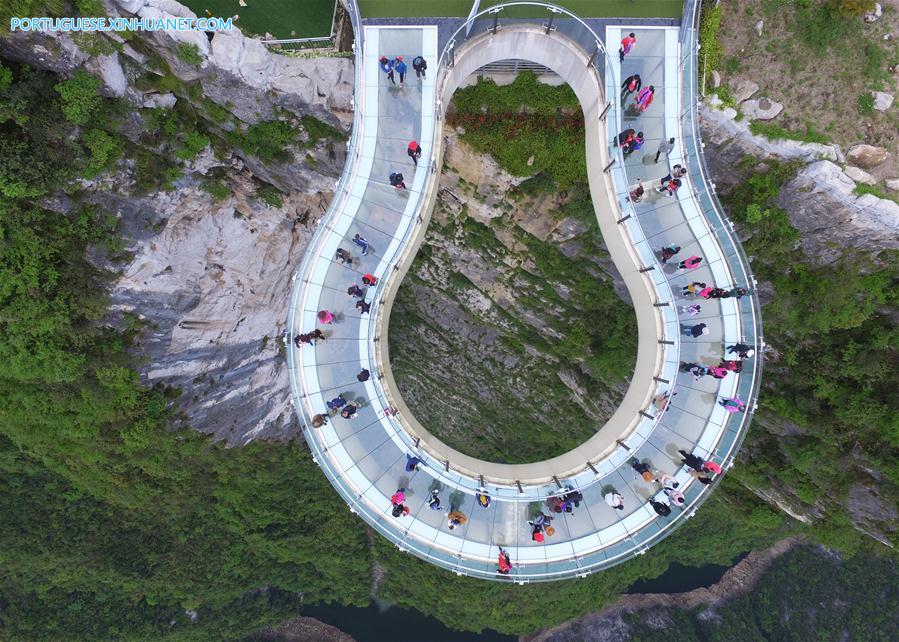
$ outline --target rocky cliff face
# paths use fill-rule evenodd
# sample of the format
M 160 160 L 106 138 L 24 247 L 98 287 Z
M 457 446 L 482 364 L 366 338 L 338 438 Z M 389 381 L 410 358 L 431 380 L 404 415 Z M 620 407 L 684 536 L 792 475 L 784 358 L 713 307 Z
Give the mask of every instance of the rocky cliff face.
M 87 198 L 117 217 L 133 260 L 113 267 L 121 276 L 112 288 L 112 306 L 117 317 L 129 312 L 140 320 L 142 328 L 135 351 L 141 356 L 141 375 L 149 384 L 164 386 L 176 400 L 181 423 L 237 445 L 259 438 L 289 438 L 298 434 L 289 403 L 289 387 L 280 336 L 285 326 L 293 275 L 309 239 L 330 200 L 345 157 L 344 145 L 329 139 L 313 144 L 297 140 L 305 149 L 281 162 L 263 162 L 240 149 L 205 151 L 181 168 L 184 173 L 171 190 L 142 196 L 134 186 L 134 162 L 125 160 L 114 173 L 87 185 Z M 216 34 L 211 42 L 200 32 L 154 32 L 124 41 L 84 40 L 66 33 L 19 33 L 0 41 L 2 55 L 66 75 L 81 67 L 103 79 L 103 93 L 123 99 L 135 109 L 122 133 L 136 144 L 145 119 L 141 107 L 172 108 L 182 101 L 199 104 L 216 103 L 228 115 L 217 123 L 225 131 L 271 119 L 292 120 L 309 115 L 342 128 L 351 121 L 352 60 L 344 57 L 292 58 L 269 53 L 262 44 L 235 31 Z M 111 14 L 151 17 L 194 14 L 172 0 L 123 0 L 106 4 Z M 267 206 L 257 194 L 261 180 L 284 191 L 282 207 Z M 138 80 L 147 75 L 175 77 L 173 94 L 149 89 Z M 218 201 L 198 187 L 212 176 L 227 185 L 231 195 Z M 178 56 L 180 43 L 195 44 L 202 60 L 199 64 L 186 63 Z M 64 214 L 67 204 L 62 198 L 52 206 Z
M 733 109 L 702 108 L 701 113 L 703 138 L 706 143 L 705 153 L 712 176 L 719 192 L 727 192 L 728 188 L 745 179 L 746 171 L 738 168 L 740 160 L 747 156 L 759 159 L 799 160 L 807 163 L 794 180 L 784 187 L 776 202 L 789 213 L 791 223 L 801 232 L 800 246 L 812 260 L 829 263 L 842 255 L 846 248 L 859 248 L 869 252 L 899 248 L 899 204 L 891 200 L 879 198 L 872 194 L 854 194 L 857 182 L 847 174 L 855 167 L 844 170 L 836 163 L 846 163 L 846 158 L 838 146 L 792 141 L 772 141 L 750 133 L 748 121 L 734 121 L 736 113 Z

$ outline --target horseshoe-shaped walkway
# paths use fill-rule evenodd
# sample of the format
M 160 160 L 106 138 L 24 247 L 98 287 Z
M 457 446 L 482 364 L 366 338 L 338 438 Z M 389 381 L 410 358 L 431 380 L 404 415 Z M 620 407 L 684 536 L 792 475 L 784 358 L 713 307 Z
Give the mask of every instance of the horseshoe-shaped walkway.
M 608 57 L 599 35 L 563 8 L 540 6 L 551 20 L 505 17 L 506 5 L 481 12 L 457 31 L 439 57 L 436 27 L 362 26 L 354 2 L 349 3 L 356 34 L 355 116 L 347 163 L 330 206 L 296 274 L 288 321 L 288 360 L 295 406 L 314 458 L 352 510 L 401 549 L 462 575 L 522 582 L 581 576 L 639 555 L 691 516 L 717 484 L 721 473 L 704 485 L 682 463 L 681 450 L 729 469 L 755 406 L 761 372 L 762 336 L 756 297 L 695 299 L 684 296 L 683 287 L 695 281 L 725 289 L 754 286 L 747 261 L 715 197 L 706 174 L 695 116 L 697 3 L 690 1 L 682 28 L 607 27 L 605 42 L 616 43 L 633 30 L 639 46 L 620 63 L 615 49 Z M 584 110 L 588 172 L 592 199 L 604 240 L 633 298 L 639 333 L 637 364 L 621 406 L 596 435 L 572 451 L 546 461 L 516 466 L 485 462 L 453 450 L 425 431 L 402 401 L 390 371 L 387 327 L 393 298 L 422 241 L 438 187 L 442 153 L 443 114 L 457 86 L 488 62 L 521 58 L 553 68 L 575 91 Z M 698 378 L 680 368 L 682 362 L 716 367 L 730 345 L 743 343 L 756 353 L 722 379 Z M 637 73 L 656 89 L 653 103 L 641 114 L 625 112 L 619 100 L 621 78 Z M 403 56 L 409 68 L 403 87 L 391 83 L 379 66 L 380 55 Z M 655 192 L 659 179 L 678 163 L 688 169 L 681 188 L 672 198 Z M 645 132 L 646 146 L 626 158 L 614 140 L 627 127 Z M 351 418 L 328 414 L 327 403 L 339 396 L 357 410 Z M 657 481 L 669 476 L 677 481 L 684 505 L 678 506 Z M 531 523 L 541 512 L 555 519 L 535 540 Z M 635 205 L 627 198 L 638 177 L 643 179 L 647 195 Z M 651 163 L 660 142 L 674 136 L 674 152 Z M 420 54 L 430 63 L 425 79 L 417 79 L 411 63 Z M 419 141 L 423 152 L 416 166 L 405 152 L 409 140 Z M 681 252 L 665 265 L 659 257 L 660 247 L 677 244 Z M 696 255 L 704 259 L 699 269 L 678 269 L 676 261 Z M 746 402 L 745 412 L 729 412 L 720 402 L 733 397 Z M 294 338 L 318 328 L 326 338 L 294 345 Z M 570 512 L 552 510 L 574 491 L 580 496 Z M 502 548 L 512 562 L 511 572 L 499 574 L 496 563 Z M 363 287 L 367 313 L 346 290 L 352 285 Z M 698 338 L 685 336 L 684 330 L 703 322 L 709 331 Z M 406 189 L 395 189 L 387 180 L 393 172 L 403 172 Z M 635 459 L 651 468 L 648 482 L 630 465 Z M 650 503 L 670 505 L 671 513 L 661 517 Z M 616 510 L 607 503 L 617 495 L 624 507 Z M 691 317 L 686 307 L 698 303 L 702 309 Z M 338 249 L 350 254 L 350 262 L 338 260 Z M 378 283 L 365 285 L 362 276 L 373 275 Z M 405 508 L 397 517 L 392 497 Z M 433 509 L 435 491 L 441 507 Z

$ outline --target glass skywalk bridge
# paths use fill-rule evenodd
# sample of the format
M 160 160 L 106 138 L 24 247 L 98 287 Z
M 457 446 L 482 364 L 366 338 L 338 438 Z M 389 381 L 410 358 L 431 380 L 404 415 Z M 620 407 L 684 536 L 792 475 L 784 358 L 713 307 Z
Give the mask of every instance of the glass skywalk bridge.
M 459 574 L 522 582 L 579 576 L 618 563 L 644 551 L 690 516 L 714 487 L 698 484 L 681 464 L 680 449 L 729 467 L 749 423 L 761 375 L 761 327 L 755 298 L 703 300 L 700 316 L 684 317 L 681 287 L 695 279 L 718 287 L 753 286 L 747 262 L 706 180 L 695 116 L 696 5 L 689 2 L 682 29 L 609 27 L 606 42 L 617 43 L 620 31 L 637 33 L 639 47 L 619 65 L 616 48 L 608 56 L 599 35 L 567 11 L 538 3 L 506 3 L 475 16 L 456 32 L 439 57 L 436 27 L 364 27 L 352 1 L 356 64 L 355 116 L 347 163 L 332 202 L 298 269 L 290 308 L 288 358 L 295 406 L 314 458 L 353 511 L 400 548 Z M 455 88 L 485 62 L 524 57 L 554 69 L 574 88 L 584 109 L 591 194 L 603 237 L 633 297 L 640 333 L 637 365 L 622 406 L 594 437 L 562 457 L 526 465 L 505 465 L 480 461 L 451 449 L 426 432 L 403 402 L 390 375 L 386 327 L 393 296 L 422 239 L 437 190 L 442 152 L 443 113 Z M 671 135 L 678 141 L 669 163 L 685 165 L 690 170 L 676 198 L 649 199 L 634 205 L 625 197 L 638 176 L 648 187 L 669 170 L 664 154 L 658 165 L 643 165 L 643 156 Z M 681 361 L 717 365 L 727 344 L 749 343 L 757 352 L 739 375 L 697 381 L 677 369 Z M 653 469 L 676 477 L 687 502 L 666 517 L 657 516 L 647 501 L 666 501 L 657 484 L 645 483 L 628 464 L 633 457 L 650 463 Z M 637 72 L 657 88 L 652 106 L 631 125 L 618 100 L 621 77 Z M 703 267 L 686 273 L 661 264 L 655 252 L 671 242 L 683 246 L 678 259 L 696 254 L 704 258 Z M 389 83 L 377 64 L 381 55 L 405 57 L 410 73 L 402 89 Z M 315 429 L 311 422 L 338 395 L 360 407 L 354 418 L 332 417 L 327 425 Z M 646 148 L 626 160 L 612 138 L 627 126 L 646 132 Z M 380 280 L 366 292 L 371 311 L 363 315 L 345 291 L 369 272 Z M 571 490 L 578 490 L 584 498 L 571 513 L 552 514 L 545 501 Z M 554 536 L 534 542 L 528 521 L 540 511 L 553 516 Z M 295 349 L 292 336 L 321 327 L 328 339 Z M 404 487 L 409 515 L 392 517 L 390 496 Z M 735 395 L 750 405 L 746 413 L 729 414 L 717 401 Z M 699 340 L 682 337 L 682 324 L 706 323 L 711 331 Z M 419 83 L 410 63 L 417 54 L 429 60 L 428 77 Z M 510 554 L 514 568 L 508 576 L 496 573 L 500 545 Z M 424 150 L 416 168 L 405 152 L 410 140 L 417 140 Z M 603 498 L 612 488 L 623 497 L 625 510 L 613 510 Z M 399 191 L 388 184 L 389 174 L 401 170 L 408 189 Z M 468 520 L 450 530 L 445 512 L 462 512 Z M 675 394 L 663 413 L 652 402 L 665 392 Z M 316 315 L 323 309 L 336 315 L 333 325 L 320 325 Z M 438 491 L 442 507 L 435 512 L 427 505 L 433 489 Z M 335 260 L 339 247 L 353 254 L 352 265 Z M 417 470 L 406 472 L 407 454 L 423 461 Z M 365 256 L 353 239 L 357 233 L 370 244 Z M 491 497 L 486 509 L 477 500 L 478 492 Z M 366 382 L 356 379 L 363 367 L 372 374 Z

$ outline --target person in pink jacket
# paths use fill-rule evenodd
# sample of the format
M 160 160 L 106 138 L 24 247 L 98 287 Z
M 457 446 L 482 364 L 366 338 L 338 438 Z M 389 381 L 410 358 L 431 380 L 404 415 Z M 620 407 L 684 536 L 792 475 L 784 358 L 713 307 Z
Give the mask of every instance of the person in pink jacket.
M 703 259 L 700 257 L 694 255 L 680 262 L 678 266 L 679 269 L 686 269 L 690 270 L 695 269 L 700 265 Z

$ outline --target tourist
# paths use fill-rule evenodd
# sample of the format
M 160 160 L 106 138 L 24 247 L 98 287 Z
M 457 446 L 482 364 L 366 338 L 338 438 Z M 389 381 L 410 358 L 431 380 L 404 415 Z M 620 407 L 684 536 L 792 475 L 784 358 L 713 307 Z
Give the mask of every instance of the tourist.
M 335 317 L 333 313 L 328 310 L 322 310 L 317 313 L 317 318 L 320 323 L 325 324 L 333 324 Z
M 640 462 L 637 458 L 632 458 L 629 462 L 631 466 L 642 478 L 646 482 L 652 482 L 654 478 L 650 465 L 644 462 Z
M 407 66 L 404 61 L 402 56 L 397 56 L 394 61 L 394 67 L 396 71 L 399 75 L 400 81 L 400 87 L 404 87 L 404 81 L 407 70 Z
M 393 84 L 395 84 L 394 73 L 394 61 L 390 60 L 385 56 L 382 55 L 379 59 L 380 69 L 386 74 L 389 81 Z
M 331 410 L 335 412 L 346 405 L 347 403 L 345 399 L 343 399 L 342 395 L 338 395 L 338 396 L 331 400 L 325 403 L 329 410 Z
M 624 510 L 624 500 L 622 496 L 617 491 L 613 490 L 604 495 L 604 498 L 607 504 L 614 509 L 619 510 Z
M 637 183 L 635 187 L 629 191 L 629 195 L 627 200 L 633 203 L 637 203 L 641 202 L 645 193 L 644 187 L 641 181 L 641 179 L 637 179 Z
M 706 373 L 717 379 L 723 379 L 728 375 L 728 370 L 720 366 L 713 367 L 706 367 Z
M 671 488 L 663 488 L 664 492 L 669 499 L 672 504 L 678 507 L 683 507 L 685 504 L 685 497 L 683 493 L 678 490 Z
M 744 287 L 734 287 L 728 292 L 725 298 L 734 297 L 738 299 L 738 300 L 745 296 L 749 294 L 749 290 Z
M 399 487 L 396 491 L 391 497 L 391 502 L 394 506 L 403 504 L 405 500 L 405 487 Z
M 624 158 L 628 158 L 634 151 L 641 149 L 645 141 L 644 134 L 642 131 L 636 134 L 636 136 L 631 139 L 628 144 L 625 148 L 623 154 L 624 154 Z
M 360 310 L 360 314 L 365 314 L 370 312 L 371 304 L 363 299 L 359 299 L 356 303 L 355 308 Z
M 500 546 L 498 558 L 498 567 L 497 571 L 499 574 L 506 575 L 511 574 L 512 566 L 509 554 Z
M 459 510 L 454 510 L 447 514 L 448 522 L 448 528 L 452 531 L 455 527 L 464 525 L 467 521 L 467 516 Z
M 621 43 L 619 51 L 619 61 L 623 62 L 625 56 L 631 52 L 636 46 L 636 38 L 635 33 L 631 32 L 621 40 Z
M 672 395 L 670 391 L 666 391 L 665 393 L 660 394 L 655 397 L 653 401 L 653 405 L 661 412 L 663 412 L 668 409 L 670 405 L 670 401 L 672 397 L 678 394 L 676 392 Z
M 555 513 L 562 513 L 562 505 L 564 502 L 562 498 L 558 496 L 549 496 L 545 501 L 545 503 L 550 510 Z
M 669 505 L 663 502 L 660 502 L 650 498 L 650 504 L 655 512 L 660 516 L 667 516 L 671 514 L 671 509 Z
M 754 356 L 754 350 L 749 345 L 742 343 L 738 343 L 727 347 L 727 353 L 732 354 L 736 353 L 740 359 L 748 359 Z
M 408 515 L 410 513 L 410 509 L 406 506 L 402 504 L 393 505 L 392 512 L 393 517 L 398 518 Z
M 618 147 L 622 148 L 628 146 L 633 139 L 636 133 L 635 129 L 626 129 L 619 133 L 617 137 L 617 141 Z
M 660 157 L 663 152 L 667 157 L 669 157 L 674 148 L 675 138 L 671 137 L 670 139 L 664 140 L 659 144 L 656 155 L 654 159 L 654 163 L 658 163 Z
M 682 464 L 698 472 L 707 472 L 702 469 L 705 462 L 702 458 L 682 450 L 678 450 L 682 457 Z
M 376 285 L 378 281 L 376 277 L 369 273 L 363 275 L 361 279 L 364 285 L 371 287 Z
M 696 296 L 701 289 L 706 287 L 706 284 L 702 282 L 693 282 L 690 284 L 682 287 L 682 294 L 685 296 Z
M 328 417 L 324 414 L 319 413 L 313 416 L 311 424 L 313 428 L 320 428 L 328 423 Z
M 722 360 L 719 366 L 729 371 L 738 373 L 742 372 L 743 366 L 743 362 L 739 360 Z
M 681 251 L 681 246 L 672 244 L 662 248 L 660 252 L 661 258 L 661 262 L 665 264 L 678 253 Z
M 662 473 L 661 475 L 657 475 L 657 479 L 653 480 L 660 484 L 663 489 L 677 489 L 679 486 L 679 484 L 674 477 L 666 473 Z
M 343 408 L 340 413 L 341 417 L 348 419 L 353 419 L 357 417 L 357 413 L 358 407 L 354 404 L 350 403 Z
M 396 189 L 406 189 L 406 187 L 402 173 L 396 172 L 392 172 L 389 176 L 389 181 L 390 185 Z
M 706 323 L 700 323 L 692 326 L 683 326 L 686 335 L 692 338 L 697 338 L 701 336 L 709 334 L 709 329 Z
M 365 292 L 362 288 L 355 284 L 347 288 L 347 294 L 354 298 L 361 298 L 365 296 Z
M 294 335 L 294 342 L 297 348 L 299 348 L 304 344 L 314 345 L 314 341 L 317 340 L 326 341 L 326 337 L 320 329 L 317 328 L 311 332 Z
M 707 368 L 699 364 L 682 362 L 679 369 L 683 372 L 689 373 L 693 375 L 697 381 L 707 374 L 708 374 Z
M 685 305 L 681 307 L 682 312 L 690 316 L 697 316 L 701 311 L 701 304 L 691 304 L 689 305 Z
M 696 256 L 694 255 L 682 261 L 678 264 L 678 269 L 685 269 L 690 270 L 698 268 L 702 261 L 703 261 L 702 257 Z
M 682 184 L 682 181 L 678 178 L 673 178 L 665 184 L 656 189 L 658 193 L 664 193 L 669 197 L 673 197 Z
M 652 104 L 655 89 L 653 85 L 642 88 L 636 95 L 634 106 L 639 112 L 643 112 Z
M 411 455 L 407 453 L 406 456 L 407 460 L 405 466 L 405 472 L 413 472 L 418 470 L 422 461 L 418 457 Z
M 488 508 L 491 503 L 491 499 L 485 488 L 478 488 L 478 491 L 475 496 L 477 504 L 483 508 Z
M 712 483 L 712 479 L 706 475 L 705 475 L 692 469 L 687 472 L 701 484 L 707 485 Z
M 357 375 L 357 380 L 360 382 L 365 382 L 369 380 L 370 374 L 369 370 L 363 368 Z
M 731 398 L 723 398 L 718 402 L 722 406 L 730 413 L 742 413 L 746 411 L 746 404 L 737 397 L 733 397 Z
M 422 152 L 422 148 L 417 142 L 413 140 L 409 144 L 407 148 L 407 153 L 417 167 L 417 160 L 421 157 Z
M 421 79 L 426 78 L 427 61 L 423 57 L 419 55 L 413 59 L 413 67 L 416 72 L 417 78 Z
M 702 472 L 709 473 L 718 474 L 722 474 L 722 469 L 720 465 L 714 462 L 710 461 L 704 461 L 702 465 Z
M 583 502 L 583 494 L 576 490 L 571 490 L 563 496 L 564 501 L 571 503 L 575 507 L 579 507 L 582 500 Z
M 338 248 L 335 253 L 335 260 L 341 264 L 345 264 L 352 265 L 352 258 L 349 252 L 342 248 Z
M 431 490 L 430 496 L 428 502 L 429 508 L 434 511 L 440 510 L 441 504 L 439 497 L 439 490 L 435 488 Z
M 369 247 L 369 242 L 363 237 L 357 233 L 351 241 L 362 249 L 361 255 L 366 255 L 368 251 Z
M 642 80 L 640 74 L 633 74 L 624 80 L 621 86 L 621 103 L 624 104 L 629 96 L 635 92 L 639 91 L 642 85 Z

